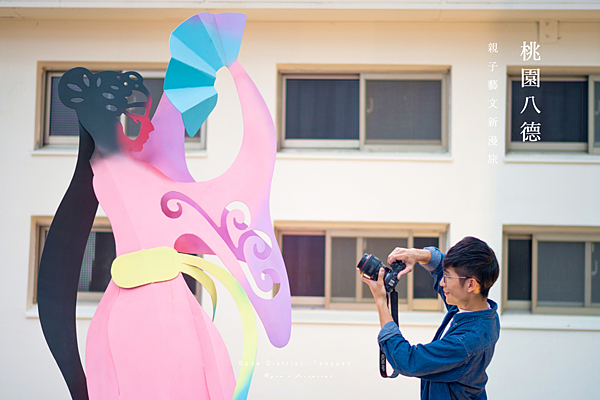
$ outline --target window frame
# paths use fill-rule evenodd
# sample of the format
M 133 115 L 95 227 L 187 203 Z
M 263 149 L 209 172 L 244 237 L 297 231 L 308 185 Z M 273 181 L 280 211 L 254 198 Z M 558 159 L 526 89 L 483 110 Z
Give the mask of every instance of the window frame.
M 360 92 L 359 96 L 360 102 L 360 129 L 359 133 L 360 141 L 360 151 L 381 151 L 404 152 L 414 151 L 417 152 L 433 152 L 446 150 L 448 148 L 447 129 L 447 123 L 448 101 L 444 100 L 448 98 L 447 87 L 447 73 L 435 72 L 429 73 L 395 73 L 391 74 L 375 73 L 364 73 L 360 74 Z M 372 140 L 368 143 L 366 128 L 366 83 L 371 80 L 394 80 L 403 81 L 407 80 L 420 81 L 440 81 L 441 87 L 441 136 L 439 141 L 421 140 L 392 140 L 388 141 L 378 140 Z
M 595 104 L 595 83 L 600 83 L 600 74 L 590 74 L 588 77 L 588 128 L 589 132 L 588 139 L 588 148 L 590 154 L 600 154 L 600 138 L 598 138 L 598 146 L 595 146 L 595 125 L 594 116 L 595 112 L 594 108 Z M 600 103 L 599 105 L 599 113 L 600 111 Z
M 512 227 L 505 231 L 503 236 L 502 295 L 503 311 L 523 311 L 535 314 L 596 315 L 600 315 L 600 303 L 591 303 L 592 289 L 592 256 L 591 242 L 600 242 L 600 228 L 584 229 L 577 229 L 560 227 L 554 228 L 526 227 Z M 539 274 L 538 255 L 538 245 L 539 241 L 574 242 L 585 242 L 584 302 L 583 306 L 546 306 L 538 304 L 538 278 Z M 531 300 L 508 300 L 508 241 L 514 239 L 531 240 L 532 244 L 531 252 Z
M 282 133 L 280 142 L 282 148 L 291 149 L 353 149 L 359 147 L 360 140 L 314 139 L 286 139 L 285 133 L 286 127 L 286 114 L 287 80 L 290 79 L 329 79 L 333 80 L 338 79 L 356 79 L 360 85 L 359 74 L 284 74 L 282 77 L 283 81 L 282 90 L 282 126 L 281 124 Z M 359 90 L 359 99 L 360 97 L 360 88 Z M 359 115 L 361 110 L 359 107 Z
M 29 276 L 28 291 L 27 310 L 37 305 L 37 279 L 39 271 L 39 267 L 46 237 L 46 233 L 49 229 L 53 219 L 53 216 L 33 216 L 31 222 L 31 235 Z M 77 292 L 77 302 L 84 304 L 97 304 L 103 296 L 104 292 Z M 93 223 L 92 231 L 99 232 L 112 232 L 112 228 L 107 217 L 100 216 L 96 216 Z M 196 294 L 192 295 L 201 303 L 202 286 L 196 280 L 195 284 Z
M 50 136 L 50 125 L 51 99 L 52 93 L 51 86 L 53 77 L 62 76 L 67 70 L 76 66 L 84 66 L 94 73 L 106 70 L 125 71 L 135 71 L 141 74 L 145 78 L 164 78 L 166 73 L 166 67 L 150 66 L 139 67 L 134 64 L 130 66 L 126 64 L 120 63 L 114 65 L 108 64 L 89 64 L 83 63 L 76 65 L 70 65 L 60 64 L 57 66 L 41 66 L 40 103 L 40 119 L 39 136 L 36 141 L 35 149 L 69 148 L 76 149 L 79 142 L 79 136 L 62 136 L 60 135 Z M 206 150 L 206 138 L 207 122 L 205 121 L 201 127 L 199 134 L 192 138 L 186 137 L 185 146 L 186 153 Z M 127 118 L 123 113 L 120 120 L 125 130 Z M 153 101 L 158 101 L 161 99 L 153 99 Z
M 338 150 L 342 149 L 349 150 L 387 152 L 448 152 L 449 76 L 449 68 L 443 70 L 424 68 L 420 70 L 400 71 L 379 71 L 359 70 L 344 72 L 332 73 L 305 71 L 280 71 L 281 81 L 281 106 L 280 115 L 281 119 L 279 141 L 279 150 L 301 149 L 322 150 Z M 429 80 L 441 82 L 441 137 L 440 141 L 416 140 L 392 140 L 388 142 L 383 140 L 374 140 L 368 143 L 366 128 L 366 85 L 368 80 Z M 328 140 L 312 139 L 286 139 L 286 97 L 287 79 L 357 79 L 359 83 L 359 140 L 340 140 L 334 139 Z
M 514 153 L 535 152 L 561 152 L 591 154 L 600 154 L 600 141 L 598 146 L 594 147 L 594 84 L 600 81 L 600 75 L 575 72 L 571 74 L 562 74 L 552 73 L 547 75 L 543 75 L 540 67 L 540 86 L 545 81 L 561 81 L 565 82 L 572 81 L 588 81 L 588 130 L 587 134 L 588 138 L 587 143 L 571 142 L 544 142 L 542 133 L 542 140 L 538 142 L 512 142 L 511 139 L 512 120 L 513 116 L 512 109 L 512 82 L 521 80 L 521 77 L 510 70 L 507 78 L 507 98 L 506 133 L 505 137 L 506 141 L 506 151 Z
M 355 274 L 355 296 L 353 302 L 341 301 L 331 296 L 332 288 L 332 237 L 349 237 L 357 239 L 356 254 L 356 264 L 364 254 L 365 238 L 407 238 L 407 248 L 413 247 L 414 238 L 429 237 L 437 237 L 441 252 L 445 252 L 447 225 L 439 225 L 424 227 L 417 227 L 381 228 L 365 226 L 356 227 L 350 226 L 339 226 L 335 225 L 314 227 L 305 227 L 276 223 L 276 236 L 281 249 L 283 235 L 314 235 L 325 236 L 325 257 L 324 296 L 292 296 L 292 306 L 303 307 L 322 307 L 326 309 L 351 310 L 376 310 L 373 298 L 363 299 L 363 291 L 368 289 L 362 282 L 358 273 Z M 444 307 L 439 293 L 436 299 L 422 299 L 414 298 L 414 273 L 409 273 L 407 283 L 407 296 L 406 301 L 399 300 L 399 311 L 440 311 Z

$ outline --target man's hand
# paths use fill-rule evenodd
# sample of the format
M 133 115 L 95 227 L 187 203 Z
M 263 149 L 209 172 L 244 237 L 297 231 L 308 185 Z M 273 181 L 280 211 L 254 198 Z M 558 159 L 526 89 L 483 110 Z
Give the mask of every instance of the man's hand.
M 387 293 L 384 284 L 384 279 L 385 269 L 381 267 L 378 274 L 378 280 L 374 281 L 368 278 L 361 276 L 362 281 L 366 283 L 369 287 L 371 291 L 376 302 L 381 301 L 387 304 L 387 299 L 386 297 Z
M 396 260 L 401 260 L 405 262 L 406 268 L 398 274 L 398 279 L 407 274 L 413 271 L 415 264 L 419 263 L 426 264 L 431 260 L 431 254 L 429 250 L 421 249 L 417 249 L 413 248 L 409 249 L 397 247 L 389 254 L 388 259 L 388 264 L 390 264 Z

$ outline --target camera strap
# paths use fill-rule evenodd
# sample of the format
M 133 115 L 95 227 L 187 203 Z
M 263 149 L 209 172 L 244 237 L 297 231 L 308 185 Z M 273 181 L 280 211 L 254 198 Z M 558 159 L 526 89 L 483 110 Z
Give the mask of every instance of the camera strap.
M 387 301 L 388 307 L 391 307 L 391 311 L 392 317 L 397 326 L 399 324 L 398 311 L 398 294 L 394 288 L 392 292 L 387 295 Z M 387 374 L 387 361 L 386 357 L 384 353 L 380 347 L 380 375 L 384 378 L 395 378 L 399 375 L 399 371 L 395 370 L 389 377 Z

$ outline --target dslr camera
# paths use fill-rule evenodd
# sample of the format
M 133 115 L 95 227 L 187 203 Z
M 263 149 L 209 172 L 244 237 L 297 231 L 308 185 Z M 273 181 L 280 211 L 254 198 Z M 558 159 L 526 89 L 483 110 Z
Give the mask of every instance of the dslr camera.
M 382 263 L 382 261 L 374 255 L 365 253 L 359 262 L 357 268 L 362 275 L 371 280 L 377 281 L 380 268 L 385 268 L 384 281 L 384 285 L 387 292 L 392 292 L 395 288 L 398 282 L 398 274 L 407 267 L 402 260 L 397 260 L 391 263 L 389 267 Z

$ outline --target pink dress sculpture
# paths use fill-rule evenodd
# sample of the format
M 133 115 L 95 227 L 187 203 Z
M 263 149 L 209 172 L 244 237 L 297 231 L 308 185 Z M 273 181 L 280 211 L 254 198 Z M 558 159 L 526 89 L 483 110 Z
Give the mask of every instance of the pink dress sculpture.
M 244 357 L 246 362 L 256 354 L 256 332 L 251 327 L 255 309 L 273 346 L 282 347 L 289 341 L 291 326 L 290 292 L 284 263 L 274 235 L 269 208 L 269 196 L 276 151 L 276 139 L 272 119 L 259 92 L 237 59 L 245 18 L 239 14 L 204 14 L 192 17 L 180 25 L 171 36 L 172 57 L 165 81 L 165 92 L 151 122 L 148 116 L 151 100 L 140 75 L 134 72 L 120 73 L 108 71 L 94 74 L 82 68 L 71 69 L 62 78 L 59 89 L 62 103 L 76 110 L 82 129 L 92 137 L 95 148 L 90 162 L 93 173 L 93 191 L 111 222 L 118 256 L 113 266 L 113 278 L 103 296 L 89 329 L 86 350 L 87 390 L 91 399 L 241 399 L 247 397 L 253 366 L 243 366 L 236 381 L 227 350 L 215 326 L 188 289 L 180 273 L 196 268 L 205 277 L 204 271 L 223 282 L 238 304 L 244 325 Z M 195 182 L 187 169 L 184 151 L 184 131 L 196 132 L 216 103 L 214 84 L 216 71 L 225 65 L 232 74 L 241 103 L 244 131 L 241 148 L 233 164 L 219 177 L 203 182 Z M 140 135 L 134 140 L 127 138 L 119 121 L 122 112 L 141 123 Z M 194 257 L 179 253 L 217 255 L 227 270 Z M 147 96 L 147 102 L 131 104 L 126 99 L 135 90 Z M 162 279 L 163 264 L 174 265 L 175 275 Z M 130 286 L 121 284 L 116 273 L 136 281 Z M 145 115 L 131 114 L 131 107 L 144 107 Z

